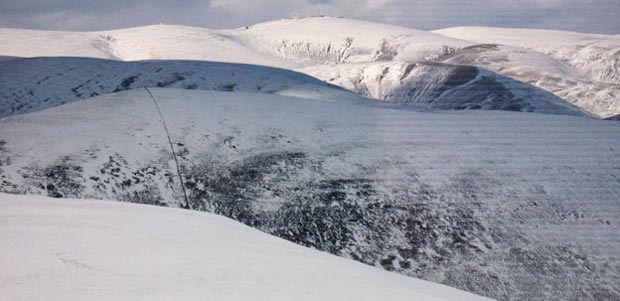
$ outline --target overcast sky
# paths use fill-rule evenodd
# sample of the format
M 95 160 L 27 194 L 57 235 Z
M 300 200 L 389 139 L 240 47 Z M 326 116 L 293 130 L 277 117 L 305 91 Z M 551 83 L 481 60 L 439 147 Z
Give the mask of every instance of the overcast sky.
M 191 25 L 215 28 L 233 28 L 296 15 L 303 16 L 317 15 L 319 11 L 327 15 L 369 20 L 428 30 L 461 25 L 470 25 L 553 29 L 612 34 L 620 34 L 620 0 L 412 0 L 267 0 L 261 1 L 239 0 L 101 0 L 0 0 L 0 27 L 11 27 L 58 30 L 103 30 L 162 23 Z

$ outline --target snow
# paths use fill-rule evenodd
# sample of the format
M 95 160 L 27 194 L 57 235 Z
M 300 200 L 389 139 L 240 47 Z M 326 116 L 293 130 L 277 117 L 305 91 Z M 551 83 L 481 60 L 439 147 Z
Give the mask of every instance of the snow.
M 223 215 L 288 241 L 392 271 L 503 300 L 617 300 L 620 295 L 619 261 L 620 123 L 583 117 L 589 112 L 602 117 L 620 115 L 618 71 L 619 36 L 591 35 L 564 32 L 487 28 L 457 28 L 430 32 L 341 18 L 306 18 L 275 21 L 232 30 L 163 25 L 97 32 L 48 32 L 0 28 L 0 192 L 118 201 L 194 209 Z M 462 299 L 458 291 L 395 275 L 292 245 L 209 214 L 169 209 L 175 217 L 165 217 L 163 209 L 89 201 L 54 201 L 31 197 L 0 195 L 10 210 L 24 210 L 25 217 L 0 210 L 0 240 L 9 237 L 14 244 L 0 243 L 0 270 L 20 271 L 16 278 L 0 281 L 0 288 L 33 299 L 39 291 L 57 293 L 60 300 L 79 290 L 83 299 L 97 298 L 100 291 L 112 287 L 117 298 L 165 298 L 219 294 L 220 299 L 251 298 L 254 293 L 269 299 L 348 299 L 429 296 Z M 231 243 L 226 238 L 246 235 L 218 229 L 216 219 L 253 235 Z M 60 228 L 63 240 L 50 240 L 49 225 Z M 246 254 L 247 242 L 271 241 Z M 384 102 L 374 102 L 326 83 L 331 83 Z M 305 264 L 291 268 L 281 251 Z M 522 112 L 445 111 L 441 110 L 486 109 Z M 153 217 L 130 215 L 132 210 L 153 212 Z M 10 251 L 7 246 L 23 246 L 23 254 Z M 212 221 L 204 230 L 195 219 Z M 42 249 L 31 248 L 34 234 Z M 138 232 L 119 231 L 136 225 Z M 152 87 L 153 100 L 143 87 Z M 316 277 L 313 268 L 325 269 Z
M 449 37 L 456 37 L 478 43 L 493 44 L 500 44 L 520 48 L 522 53 L 531 52 L 539 53 L 526 56 L 526 65 L 531 69 L 546 72 L 533 78 L 531 73 L 523 76 L 498 71 L 499 67 L 490 69 L 527 82 L 534 80 L 545 79 L 545 73 L 553 74 L 551 81 L 568 81 L 568 83 L 547 83 L 543 82 L 536 85 L 555 93 L 559 96 L 600 116 L 606 117 L 620 113 L 620 104 L 616 101 L 620 93 L 620 37 L 616 35 L 586 34 L 551 30 L 517 29 L 481 27 L 457 27 L 438 30 L 432 32 Z M 540 56 L 542 53 L 562 65 L 570 68 L 573 72 L 548 72 L 554 63 L 547 63 L 540 65 L 532 64 L 531 56 Z M 518 65 L 524 60 L 508 60 L 513 61 Z
M 328 82 L 365 96 L 393 103 L 405 104 L 419 110 L 452 110 L 475 109 L 517 111 L 564 115 L 591 116 L 587 112 L 567 102 L 551 93 L 484 69 L 453 64 L 429 63 L 378 62 L 368 63 L 311 66 L 299 71 L 320 78 L 329 78 Z
M 346 62 L 355 63 L 381 60 L 418 61 L 442 52 L 445 47 L 461 47 L 471 45 L 471 42 L 445 37 L 440 35 L 414 29 L 351 19 L 324 17 L 314 18 L 290 19 L 262 23 L 251 26 L 247 29 L 240 29 L 226 32 L 243 43 L 261 51 L 306 65 L 312 65 L 326 63 L 342 63 Z M 387 57 L 388 53 L 381 53 L 386 50 L 392 52 L 395 57 Z
M 384 298 L 390 300 L 488 300 L 478 296 L 440 285 L 392 273 L 310 249 L 270 236 L 226 218 L 208 213 L 104 201 L 51 199 L 46 197 L 0 194 L 0 295 L 7 300 L 203 300 L 207 298 L 211 300 L 375 300 Z
M 144 60 L 199 60 L 262 65 L 306 72 L 322 80 L 350 87 L 349 81 L 359 86 L 354 76 L 345 76 L 342 80 L 326 76 L 337 71 L 342 74 L 352 69 L 379 70 L 388 61 L 397 66 L 430 61 L 452 64 L 467 64 L 498 73 L 495 77 L 503 76 L 515 79 L 545 90 L 597 116 L 604 117 L 620 114 L 620 106 L 616 100 L 620 94 L 620 83 L 617 79 L 619 40 L 618 36 L 590 35 L 545 31 L 509 30 L 486 28 L 459 28 L 428 32 L 401 27 L 348 19 L 324 17 L 281 20 L 263 23 L 239 29 L 221 30 L 172 25 L 159 25 L 100 32 L 50 32 L 15 29 L 0 29 L 0 55 L 11 57 L 67 56 L 101 58 L 127 61 Z M 382 78 L 382 73 L 365 74 L 363 86 L 383 86 L 382 95 L 399 95 L 400 99 L 386 97 L 377 99 L 407 103 L 408 99 L 402 99 L 403 91 L 412 87 L 407 82 L 384 85 L 376 80 Z M 468 48 L 480 49 L 480 43 L 509 45 L 481 51 Z M 539 42 L 539 36 L 545 37 L 546 43 Z M 519 89 L 520 85 L 511 85 L 511 89 Z M 355 91 L 364 93 L 363 89 L 356 87 Z M 374 92 L 364 94 L 374 97 Z
M 401 106 L 388 106 L 374 103 L 295 98 L 269 94 L 167 89 L 151 89 L 165 118 L 192 208 L 225 215 L 291 241 L 389 270 L 500 299 L 591 299 L 601 295 L 613 299 L 620 295 L 617 274 L 618 224 L 620 125 L 616 122 L 566 116 L 494 111 L 457 111 L 417 112 Z M 179 207 L 184 204 L 174 160 L 154 104 L 143 88 L 101 96 L 37 112 L 0 118 L 0 190 L 4 192 L 38 194 L 61 197 L 106 199 Z
M 34 30 L 0 28 L 0 54 L 5 56 L 22 57 L 84 57 L 123 60 L 128 61 L 166 59 L 202 60 L 224 62 L 254 64 L 278 67 L 290 67 L 295 65 L 289 62 L 262 54 L 233 41 L 209 29 L 174 25 L 153 25 L 112 31 L 90 32 L 38 31 Z
M 191 89 L 225 91 L 239 91 L 298 96 L 310 98 L 349 100 L 362 99 L 359 96 L 306 75 L 283 69 L 241 64 L 181 60 L 126 62 L 85 58 L 52 57 L 48 58 L 14 59 L 0 64 L 0 72 L 4 77 L 0 84 L 0 117 L 35 111 L 86 98 L 124 90 L 146 87 L 165 87 Z

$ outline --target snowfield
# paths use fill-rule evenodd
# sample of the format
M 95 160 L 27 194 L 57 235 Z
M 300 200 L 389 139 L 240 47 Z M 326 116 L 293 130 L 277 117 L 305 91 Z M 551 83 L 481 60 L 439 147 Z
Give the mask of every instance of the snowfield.
M 225 215 L 270 234 L 304 245 L 399 273 L 437 282 L 499 300 L 565 300 L 569 299 L 612 300 L 620 297 L 617 250 L 620 246 L 620 198 L 620 123 L 579 117 L 496 111 L 459 111 L 417 112 L 404 107 L 386 107 L 371 103 L 295 98 L 269 94 L 168 89 L 150 89 L 156 103 L 145 89 L 132 89 L 35 112 L 0 119 L 0 191 L 73 198 L 108 199 L 173 207 L 184 207 Z M 164 131 L 158 107 L 169 131 Z
M 615 36 L 600 36 L 587 38 L 575 38 L 576 34 L 566 33 L 567 38 L 560 44 L 549 38 L 549 43 L 560 46 L 538 47 L 532 41 L 538 39 L 539 32 L 520 32 L 515 39 L 502 38 L 504 33 L 498 29 L 487 29 L 492 38 L 485 39 L 465 34 L 469 29 L 451 29 L 429 32 L 362 21 L 326 17 L 274 21 L 232 30 L 214 30 L 184 26 L 162 25 L 98 32 L 49 32 L 15 29 L 0 29 L 0 55 L 10 57 L 87 57 L 127 61 L 144 60 L 200 60 L 261 65 L 300 71 L 322 80 L 380 100 L 410 104 L 425 109 L 475 109 L 484 108 L 553 113 L 547 106 L 548 101 L 557 103 L 560 98 L 596 116 L 605 117 L 620 114 L 619 94 L 620 84 L 617 80 L 619 39 Z M 461 103 L 428 106 L 434 99 L 415 99 L 421 95 L 420 88 L 440 91 L 445 88 L 433 83 L 445 81 L 451 76 L 444 69 L 457 68 L 461 65 L 473 66 L 490 75 L 491 81 L 461 82 L 490 92 L 479 95 L 464 88 L 449 96 L 468 99 Z M 432 68 L 419 68 L 429 72 L 408 80 L 383 83 L 384 78 L 397 78 L 405 73 L 403 66 L 424 65 L 429 62 L 440 63 L 448 66 Z M 429 77 L 434 79 L 432 86 L 427 82 L 411 82 Z M 553 93 L 555 97 L 536 91 L 534 87 Z M 503 82 L 513 79 L 510 85 L 498 84 L 496 79 Z M 584 40 L 594 40 L 593 45 L 584 46 Z M 524 99 L 521 95 L 538 95 L 532 99 Z M 536 111 L 539 100 L 545 109 Z M 490 102 L 504 103 L 494 107 Z M 381 93 L 375 93 L 378 86 Z M 437 78 L 438 74 L 447 78 Z M 510 46 L 497 46 L 503 43 Z
M 299 246 L 265 234 L 223 217 L 212 214 L 108 202 L 84 200 L 60 200 L 43 197 L 0 194 L 0 295 L 6 300 L 202 300 L 342 300 L 489 300 L 462 291 L 389 272 Z

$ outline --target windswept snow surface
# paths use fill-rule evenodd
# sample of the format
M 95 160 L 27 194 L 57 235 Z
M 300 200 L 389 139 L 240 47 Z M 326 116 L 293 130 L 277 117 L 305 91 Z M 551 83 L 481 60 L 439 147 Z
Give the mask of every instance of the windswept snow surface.
M 486 73 L 489 80 L 478 80 L 475 85 L 464 85 L 444 94 L 444 99 L 436 102 L 434 98 L 446 90 L 444 83 L 451 80 L 451 69 L 461 69 L 467 67 L 442 65 L 417 69 L 416 76 L 383 82 L 384 78 L 398 78 L 409 73 L 403 71 L 419 62 L 423 64 L 430 61 L 450 63 L 441 59 L 464 48 L 475 46 L 475 42 L 461 40 L 423 31 L 362 21 L 326 17 L 274 21 L 232 30 L 214 30 L 184 26 L 160 25 L 99 32 L 68 33 L 10 29 L 2 29 L 0 37 L 0 55 L 29 57 L 46 56 L 93 57 L 130 61 L 139 60 L 205 60 L 223 62 L 254 64 L 298 70 L 330 83 L 334 83 L 380 100 L 405 104 L 424 109 L 492 109 L 542 112 L 552 114 L 582 114 L 577 110 L 565 104 L 557 105 L 562 100 L 515 81 L 508 85 L 502 84 L 509 80 L 481 69 L 479 73 Z M 582 85 L 575 89 L 572 78 L 565 79 L 560 74 L 561 84 L 551 86 L 539 84 L 541 76 L 536 68 L 534 79 L 516 76 L 518 80 L 543 88 L 562 97 L 571 90 L 571 102 L 597 115 L 615 109 L 615 105 L 590 105 L 591 96 L 596 94 L 596 99 L 610 99 L 616 92 L 615 88 L 588 85 L 588 94 L 582 96 Z M 10 92 L 8 103 L 16 103 L 10 98 L 19 97 L 17 106 L 28 106 L 34 95 L 20 96 L 38 88 L 25 86 L 22 91 Z M 513 77 L 515 73 L 503 73 L 504 64 L 486 66 L 473 59 L 467 61 L 480 68 L 486 68 Z M 529 54 L 524 56 L 525 61 L 532 60 L 530 66 L 537 68 L 539 58 Z M 40 73 L 41 78 L 58 75 L 48 68 L 48 73 Z M 43 102 L 49 97 L 39 94 L 35 101 Z M 555 79 L 558 75 L 552 72 L 547 78 Z M 381 93 L 374 93 L 375 87 L 380 87 Z M 128 77 L 113 79 L 119 82 Z
M 462 291 L 389 272 L 299 246 L 265 234 L 223 217 L 207 213 L 89 200 L 60 200 L 43 197 L 0 194 L 0 294 L 4 300 L 203 300 L 388 300 L 489 300 Z
M 221 214 L 290 241 L 389 270 L 443 284 L 501 300 L 612 300 L 620 298 L 618 254 L 620 243 L 620 123 L 577 117 L 494 111 L 446 111 L 426 113 L 354 102 L 323 101 L 255 93 L 151 89 L 165 119 L 191 208 Z M 98 97 L 37 112 L 0 118 L 0 191 L 58 197 L 105 199 L 178 207 L 185 205 L 174 159 L 153 100 L 143 88 Z M 75 259 L 97 269 L 90 260 Z

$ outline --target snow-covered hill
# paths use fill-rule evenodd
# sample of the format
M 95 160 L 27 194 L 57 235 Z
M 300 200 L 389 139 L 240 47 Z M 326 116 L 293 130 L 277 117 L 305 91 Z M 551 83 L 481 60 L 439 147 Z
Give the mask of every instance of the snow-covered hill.
M 544 90 L 477 67 L 426 62 L 418 63 L 389 62 L 365 63 L 333 65 L 323 65 L 304 68 L 299 71 L 324 79 L 330 83 L 347 89 L 368 97 L 394 103 L 404 104 L 421 110 L 451 110 L 476 109 L 532 112 L 549 114 L 591 116 L 587 112 Z
M 547 90 L 564 99 L 588 111 L 601 116 L 606 116 L 620 112 L 620 103 L 618 99 L 620 95 L 620 85 L 612 83 L 593 81 L 585 75 L 544 54 L 521 48 L 492 44 L 482 44 L 461 49 L 441 58 L 442 62 L 450 64 L 478 66 Z
M 221 35 L 216 31 L 203 28 L 173 25 L 156 25 L 126 29 L 97 32 L 76 32 L 46 31 L 0 28 L 0 55 L 19 57 L 85 57 L 122 60 L 126 61 L 143 60 L 202 60 L 222 62 L 254 64 L 278 67 L 291 67 L 295 64 L 256 51 Z
M 358 263 L 301 247 L 265 234 L 225 218 L 211 214 L 98 201 L 50 199 L 43 197 L 0 194 L 0 295 L 6 300 L 148 300 L 279 300 L 375 300 L 379 299 L 400 300 L 488 300 L 483 298 L 451 288 L 387 272 Z
M 51 58 L 16 59 L 0 63 L 0 72 L 4 77 L 0 84 L 0 117 L 34 111 L 81 99 L 124 90 L 146 87 L 168 87 L 203 90 L 255 92 L 325 99 L 352 100 L 361 98 L 336 86 L 340 86 L 365 96 L 393 103 L 404 104 L 421 110 L 442 109 L 479 109 L 502 110 L 585 116 L 586 113 L 550 93 L 491 72 L 473 67 L 465 67 L 432 63 L 411 64 L 390 62 L 365 64 L 324 65 L 302 69 L 302 72 L 321 78 L 329 78 L 333 86 L 306 75 L 282 69 L 249 65 L 192 61 L 151 61 L 129 62 L 83 58 L 64 58 Z
M 620 297 L 617 251 L 620 246 L 620 198 L 620 124 L 596 119 L 496 111 L 447 111 L 424 113 L 353 102 L 324 101 L 255 93 L 151 89 L 155 102 L 144 88 L 115 93 L 36 112 L 0 119 L 0 190 L 4 192 L 38 194 L 59 197 L 110 199 L 208 211 L 231 217 L 246 224 L 291 241 L 393 271 L 444 284 L 502 300 L 612 300 Z M 169 132 L 160 122 L 163 116 Z
M 39 110 L 78 100 L 119 91 L 147 87 L 166 87 L 205 90 L 228 91 L 239 91 L 297 96 L 309 98 L 349 100 L 361 98 L 338 87 L 330 85 L 309 76 L 288 70 L 251 65 L 195 61 L 151 61 L 125 62 L 110 60 L 83 58 L 46 58 L 16 59 L 0 63 L 0 73 L 3 77 L 0 81 L 0 117 Z
M 444 69 L 461 69 L 453 66 L 418 68 L 417 76 L 401 81 L 382 82 L 386 65 L 392 65 L 386 77 L 396 78 L 406 72 L 393 70 L 404 70 L 418 62 L 466 63 L 501 74 L 547 90 L 592 113 L 602 116 L 616 114 L 620 107 L 614 99 L 620 90 L 617 85 L 609 83 L 585 82 L 578 72 L 566 72 L 569 68 L 560 64 L 540 64 L 541 61 L 550 60 L 548 56 L 532 52 L 521 54 L 519 60 L 494 60 L 494 64 L 479 63 L 486 58 L 477 51 L 475 56 L 466 60 L 443 60 L 463 49 L 474 46 L 478 43 L 412 29 L 361 21 L 326 17 L 282 20 L 231 30 L 213 30 L 183 26 L 161 25 L 100 32 L 47 32 L 12 29 L 0 29 L 0 55 L 25 57 L 48 56 L 90 57 L 123 60 L 201 60 L 253 64 L 292 69 L 307 73 L 327 82 L 338 84 L 381 100 L 410 104 L 433 103 L 435 99 L 418 99 L 423 96 L 437 93 L 420 93 L 420 86 L 433 91 L 444 90 L 444 86 L 432 84 L 451 80 L 439 76 L 451 76 Z M 509 81 L 494 73 L 492 84 L 477 82 L 474 93 L 460 89 L 458 93 L 447 93 L 452 98 L 439 101 L 436 108 L 485 108 L 514 110 L 517 106 L 522 110 L 555 113 L 552 109 L 537 110 L 531 108 L 546 107 L 546 103 L 558 103 L 558 99 L 515 81 L 498 89 L 497 81 L 504 82 Z M 529 67 L 515 71 L 514 65 L 521 67 L 524 60 Z M 526 100 L 520 96 L 527 94 L 537 95 Z M 380 87 L 381 92 L 373 91 L 374 87 Z M 32 97 L 25 96 L 25 103 Z M 428 109 L 434 106 L 422 105 Z M 46 97 L 36 101 L 45 101 Z
M 581 72 L 593 81 L 620 84 L 620 35 L 587 34 L 553 30 L 521 29 L 478 27 L 456 27 L 433 31 L 444 36 L 456 37 L 478 43 L 494 43 L 530 49 L 547 55 Z
M 461 47 L 472 45 L 472 42 L 447 37 L 437 34 L 408 28 L 363 21 L 339 18 L 323 17 L 318 18 L 286 19 L 258 24 L 245 28 L 224 32 L 229 36 L 252 48 L 290 61 L 299 62 L 306 66 L 329 63 L 365 63 L 379 61 L 422 61 L 442 55 Z
M 466 27 L 440 30 L 435 32 L 451 36 L 463 38 L 482 43 L 489 43 L 462 49 L 442 58 L 442 62 L 479 66 L 545 89 L 590 112 L 605 117 L 620 113 L 620 82 L 617 75 L 620 65 L 620 39 L 616 36 L 592 35 L 553 31 L 489 28 L 472 28 Z

